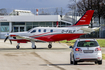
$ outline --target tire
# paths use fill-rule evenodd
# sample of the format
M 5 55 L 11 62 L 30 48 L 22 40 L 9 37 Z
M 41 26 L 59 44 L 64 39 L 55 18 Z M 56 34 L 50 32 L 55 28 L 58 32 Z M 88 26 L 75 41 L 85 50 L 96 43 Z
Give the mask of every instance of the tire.
M 73 61 L 70 61 L 70 64 L 73 64 Z
M 70 64 L 73 64 L 72 57 L 70 53 Z
M 49 43 L 48 48 L 51 49 L 52 47 L 51 43 L 50 45 Z
M 99 63 L 97 64 L 102 65 L 102 60 L 97 62 Z
M 77 65 L 77 60 L 76 62 L 73 56 L 73 64 L 76 65 Z
M 36 49 L 36 45 L 33 45 L 35 46 L 31 49 Z
M 17 45 L 16 48 L 17 49 L 19 49 L 21 47 Z
M 95 61 L 95 65 L 96 64 L 99 62 Z

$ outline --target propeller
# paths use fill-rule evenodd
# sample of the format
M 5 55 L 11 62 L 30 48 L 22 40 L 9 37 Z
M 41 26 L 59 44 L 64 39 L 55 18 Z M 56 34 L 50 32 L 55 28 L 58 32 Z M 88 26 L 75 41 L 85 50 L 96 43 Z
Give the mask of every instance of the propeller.
M 5 43 L 6 41 L 9 37 L 10 36 L 8 36 L 7 36 L 4 41 Z
M 11 42 L 13 41 L 9 40 L 11 44 L 13 43 Z
M 9 34 L 8 32 L 4 41 L 5 43 L 7 40 L 8 38 L 9 40 L 12 45 L 12 42 L 9 38 Z M 14 32 L 13 31 L 12 29 L 10 33 Z
M 9 39 L 9 36 L 7 36 L 4 41 L 4 42 L 8 41 L 6 40 Z M 13 41 L 9 40 L 11 44 L 13 43 L 11 42 Z

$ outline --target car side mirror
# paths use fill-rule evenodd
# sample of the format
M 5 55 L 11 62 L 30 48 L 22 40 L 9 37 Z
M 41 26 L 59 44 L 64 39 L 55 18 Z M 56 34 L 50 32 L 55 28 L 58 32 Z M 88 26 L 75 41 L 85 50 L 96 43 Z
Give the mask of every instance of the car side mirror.
M 73 48 L 71 45 L 69 48 Z

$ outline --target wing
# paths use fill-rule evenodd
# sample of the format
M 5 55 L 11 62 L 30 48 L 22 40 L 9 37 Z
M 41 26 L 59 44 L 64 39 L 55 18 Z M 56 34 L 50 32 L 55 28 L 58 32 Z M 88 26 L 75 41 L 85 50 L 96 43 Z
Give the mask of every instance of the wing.
M 26 40 L 35 41 L 42 41 L 37 39 L 36 39 L 26 36 L 22 36 L 16 35 L 17 38 L 26 39 Z

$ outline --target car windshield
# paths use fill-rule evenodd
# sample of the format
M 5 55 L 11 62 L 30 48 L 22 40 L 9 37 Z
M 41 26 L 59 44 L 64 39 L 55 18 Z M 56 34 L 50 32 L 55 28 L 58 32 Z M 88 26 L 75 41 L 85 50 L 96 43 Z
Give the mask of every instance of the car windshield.
M 94 47 L 99 46 L 97 42 L 95 41 L 79 41 L 77 45 L 77 47 Z

